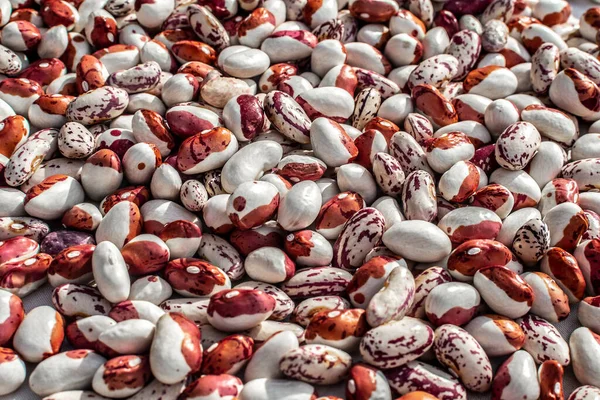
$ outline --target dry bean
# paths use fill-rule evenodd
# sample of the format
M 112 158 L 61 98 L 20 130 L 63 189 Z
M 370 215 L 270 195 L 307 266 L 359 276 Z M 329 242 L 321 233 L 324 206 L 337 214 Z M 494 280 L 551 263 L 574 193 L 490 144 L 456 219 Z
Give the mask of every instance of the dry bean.
M 512 398 L 516 397 L 523 398 L 538 398 L 540 394 L 540 386 L 536 377 L 536 365 L 531 355 L 524 350 L 517 351 L 499 367 L 493 382 L 492 389 L 495 393 L 499 393 L 498 398 Z
M 48 357 L 58 353 L 64 337 L 64 321 L 61 315 L 57 311 L 50 307 L 46 306 L 41 306 L 33 309 L 26 316 L 15 333 L 13 340 L 13 345 L 15 349 L 24 360 L 30 362 L 39 362 Z
M 599 368 L 597 355 L 598 351 L 598 335 L 594 333 L 586 327 L 580 327 L 572 333 L 569 341 L 572 355 L 573 367 L 577 380 L 583 384 L 599 385 L 597 372 Z
M 25 380 L 26 376 L 25 364 L 21 359 L 17 353 L 10 349 L 2 347 L 0 350 L 0 354 L 2 354 L 2 362 L 0 362 L 0 371 L 3 377 L 3 381 L 0 387 L 0 394 L 6 395 L 16 391 L 22 384 Z

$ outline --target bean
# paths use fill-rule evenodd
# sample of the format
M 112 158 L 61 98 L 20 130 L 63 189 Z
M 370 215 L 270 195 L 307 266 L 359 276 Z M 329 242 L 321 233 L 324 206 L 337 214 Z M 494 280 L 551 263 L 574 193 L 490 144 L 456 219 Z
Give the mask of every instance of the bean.
M 377 327 L 390 321 L 402 318 L 408 311 L 408 304 L 411 304 L 414 297 L 415 287 L 414 280 L 406 267 L 398 267 L 391 271 L 380 291 L 374 294 L 370 300 L 366 309 L 367 320 L 372 327 Z
M 13 338 L 13 346 L 19 353 L 23 360 L 31 362 L 39 362 L 50 355 L 58 354 L 64 335 L 64 321 L 61 315 L 55 310 L 47 306 L 40 306 L 30 311 L 19 326 Z
M 539 397 L 540 393 L 540 386 L 535 376 L 536 372 L 536 365 L 531 355 L 525 351 L 519 350 L 501 365 L 496 373 L 492 387 L 495 393 L 500 393 L 501 398 L 515 396 L 527 398 L 532 397 L 532 398 Z M 511 383 L 509 387 L 508 382 Z
M 517 320 L 525 333 L 525 341 L 523 349 L 532 355 L 537 364 L 550 359 L 554 359 L 564 366 L 570 363 L 569 347 L 566 341 L 562 337 L 555 327 L 543 319 L 532 315 L 528 315 L 521 319 Z
M 395 225 L 384 233 L 382 240 L 386 246 L 396 253 L 409 259 L 421 262 L 431 262 L 438 261 L 451 253 L 451 244 L 447 236 L 435 225 L 428 222 L 416 221 L 403 221 Z M 425 248 L 434 248 L 437 250 L 425 253 L 421 250 Z M 432 242 L 437 242 L 436 247 L 429 247 Z
M 4 395 L 9 394 L 17 390 L 26 379 L 25 365 L 17 353 L 10 349 L 2 347 L 0 351 L 2 355 L 2 361 L 0 364 L 0 371 L 2 371 L 4 379 L 2 384 L 0 387 L 0 393 Z
M 524 334 L 519 325 L 509 318 L 494 314 L 486 314 L 475 318 L 466 325 L 464 329 L 468 332 L 478 341 L 489 357 L 493 357 L 511 354 L 518 350 L 523 346 L 525 338 Z
M 465 389 L 454 376 L 437 367 L 432 366 L 419 361 L 412 361 L 404 365 L 384 372 L 390 384 L 390 386 L 402 394 L 406 394 L 414 391 L 423 390 L 434 393 L 442 399 L 466 399 L 467 397 Z
M 472 287 L 466 284 L 457 282 L 445 283 L 434 288 L 430 291 L 425 302 L 425 312 L 429 320 L 437 326 L 449 323 L 457 325 L 463 325 L 470 321 L 474 315 L 480 303 L 480 296 L 478 291 Z
M 296 398 L 304 400 L 308 400 L 316 395 L 314 387 L 306 383 L 293 380 L 262 378 L 253 380 L 244 386 L 240 394 L 240 400 L 247 400 L 253 399 L 260 400 L 267 400 L 274 399 L 275 397 L 283 399 L 291 399 Z
M 200 330 L 190 321 L 179 314 L 173 313 L 166 313 L 159 320 L 156 326 L 156 332 L 150 350 L 150 365 L 152 373 L 159 381 L 168 384 L 173 384 L 182 381 L 189 373 L 193 373 L 199 370 L 202 359 L 202 355 L 200 341 Z M 174 348 L 168 343 L 177 343 L 178 354 L 172 354 Z
M 324 345 L 311 344 L 306 345 L 290 350 L 283 355 L 280 362 L 280 367 L 285 376 L 292 378 L 296 378 L 305 382 L 315 384 L 331 384 L 339 382 L 347 373 L 350 367 L 351 359 L 350 355 L 342 351 L 332 347 Z M 321 358 L 325 362 L 318 362 Z
M 461 328 L 451 325 L 442 325 L 436 329 L 435 333 L 434 346 L 436 356 L 441 363 L 451 367 L 459 377 L 467 388 L 476 391 L 485 391 L 491 386 L 492 376 L 491 366 L 488 358 L 479 344 L 474 338 Z M 462 361 L 456 362 L 457 358 Z
M 418 358 L 426 352 L 433 344 L 433 329 L 421 321 L 410 317 L 406 317 L 399 321 L 395 321 L 382 325 L 371 330 L 367 333 L 361 341 L 360 350 L 365 361 L 379 368 L 388 369 L 400 366 Z
M 534 291 L 534 301 L 532 305 L 532 313 L 553 322 L 557 322 L 563 319 L 568 315 L 570 310 L 568 297 L 553 279 L 547 274 L 540 272 L 522 274 L 524 280 L 531 286 Z
M 598 350 L 597 343 L 596 341 L 598 336 L 586 327 L 580 327 L 573 332 L 569 341 L 572 354 L 573 368 L 577 378 L 582 384 L 597 384 L 597 378 L 594 371 L 597 371 L 598 367 L 595 355 Z
M 30 379 L 30 388 L 37 394 L 41 396 L 51 395 L 50 394 L 67 390 L 74 390 L 87 388 L 91 384 L 94 374 L 99 367 L 106 361 L 105 358 L 94 352 L 89 350 L 74 350 L 55 355 L 45 360 L 38 365 L 31 374 Z
M 405 399 L 467 399 L 466 390 L 492 392 L 492 398 L 561 398 L 564 367 L 572 357 L 579 384 L 593 384 L 596 305 L 600 287 L 596 281 L 600 235 L 597 124 L 599 116 L 598 8 L 590 8 L 578 19 L 566 1 L 450 0 L 445 2 L 370 0 L 228 0 L 198 4 L 124 0 L 31 3 L 24 0 L 0 0 L 0 74 L 0 310 L 0 346 L 5 346 L 10 377 L 0 391 L 15 391 L 25 378 L 22 361 L 37 363 L 29 384 L 35 393 L 49 398 L 225 398 L 283 400 L 319 398 L 313 385 L 345 383 L 346 397 L 392 399 L 391 388 Z M 20 298 L 36 292 L 47 280 L 54 287 L 51 304 L 26 312 Z M 561 323 L 576 305 L 582 327 L 571 336 L 571 349 L 552 324 Z M 494 378 L 488 356 L 504 358 Z M 65 334 L 74 351 L 59 354 Z M 582 387 L 572 397 L 592 396 L 590 387 Z M 358 349 L 365 364 L 351 364 Z M 98 362 L 84 366 L 80 360 L 96 357 Z M 437 360 L 441 369 L 422 363 Z
M 475 286 L 491 309 L 500 314 L 514 319 L 522 316 L 530 310 L 534 299 L 534 292 L 530 285 L 514 272 L 505 267 L 494 266 L 479 269 L 474 276 L 474 282 Z M 505 299 L 503 302 L 497 299 Z

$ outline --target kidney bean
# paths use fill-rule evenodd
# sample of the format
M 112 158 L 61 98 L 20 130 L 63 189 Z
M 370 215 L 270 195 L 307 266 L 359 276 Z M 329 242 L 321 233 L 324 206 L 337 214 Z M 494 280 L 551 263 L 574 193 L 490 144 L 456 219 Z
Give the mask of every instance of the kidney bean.
M 584 210 L 585 215 L 588 220 L 589 227 L 582 237 L 582 241 L 590 240 L 598 237 L 598 219 L 597 215 L 594 211 L 588 210 Z
M 261 400 L 266 400 L 270 399 L 274 396 L 278 396 L 282 398 L 291 398 L 295 396 L 301 399 L 309 399 L 316 396 L 314 387 L 312 385 L 302 382 L 294 380 L 260 378 L 249 382 L 245 385 L 240 394 L 240 400 L 248 400 L 252 399 Z
M 272 63 L 276 63 L 290 61 L 297 61 L 309 57 L 317 43 L 316 37 L 310 32 L 303 30 L 280 30 L 273 33 L 262 42 L 260 49 L 268 55 Z M 286 43 L 285 47 L 282 43 Z
M 430 29 L 425 36 L 422 43 L 423 45 L 423 57 L 426 59 L 444 53 L 450 44 L 450 39 L 451 37 L 448 31 L 442 26 L 438 26 Z M 448 27 L 449 30 L 454 29 L 449 27 Z M 456 25 L 458 23 L 455 18 Z
M 171 384 L 176 383 L 184 379 L 189 373 L 193 373 L 199 370 L 202 360 L 202 352 L 200 342 L 201 335 L 199 329 L 189 320 L 180 314 L 174 313 L 166 313 L 159 320 L 156 326 L 156 330 L 150 350 L 150 366 L 153 375 L 163 383 Z
M 202 358 L 203 362 L 201 369 L 202 373 L 215 375 L 224 374 L 236 374 L 246 363 L 252 355 L 253 340 L 249 337 L 242 335 L 230 335 L 206 349 Z
M 313 344 L 314 345 L 306 345 L 290 350 L 282 356 L 280 363 L 280 367 L 284 375 L 304 381 L 308 383 L 319 384 L 331 384 L 339 382 L 347 373 L 350 367 L 351 361 L 350 355 L 340 350 L 329 346 Z
M 167 312 L 176 312 L 181 314 L 195 323 L 201 326 L 208 325 L 207 310 L 209 298 L 205 297 L 199 298 L 167 299 L 159 305 L 161 309 L 165 310 Z
M 534 264 L 541 259 L 548 250 L 550 246 L 550 233 L 548 227 L 541 219 L 534 218 L 529 220 L 518 229 L 513 240 L 513 248 L 515 252 L 525 264 Z
M 107 359 L 90 350 L 74 350 L 61 353 L 51 357 L 45 360 L 38 365 L 31 374 L 30 386 L 33 392 L 41 396 L 45 396 L 62 391 L 84 389 L 90 386 L 96 371 Z
M 147 352 L 152 342 L 155 331 L 155 324 L 148 320 L 136 319 L 122 321 L 102 332 L 98 337 L 96 347 L 98 351 L 109 356 L 114 356 L 122 354 L 141 354 Z
M 414 391 L 425 390 L 429 393 L 434 393 L 441 399 L 466 399 L 466 390 L 458 381 L 454 376 L 437 367 L 432 366 L 419 361 L 412 361 L 404 365 L 390 370 L 383 371 L 391 387 L 396 390 L 401 394 L 407 394 Z
M 321 209 L 315 221 L 316 230 L 326 238 L 331 240 L 338 237 L 342 230 L 344 225 L 356 212 L 365 207 L 365 203 L 360 194 L 353 192 L 343 192 L 336 195 L 321 206 Z
M 388 369 L 400 366 L 418 358 L 428 350 L 433 344 L 433 330 L 426 324 L 419 320 L 410 317 L 406 317 L 399 321 L 393 321 L 387 324 L 382 325 L 367 332 L 361 341 L 360 350 L 364 360 L 370 364 L 384 369 Z
M 123 396 L 136 393 L 141 390 L 151 377 L 149 362 L 147 356 L 139 356 L 127 355 L 114 358 L 103 364 L 96 372 L 93 377 L 92 386 L 97 393 L 112 396 Z M 120 384 L 123 380 L 127 381 L 126 385 Z
M 369 301 L 366 310 L 367 320 L 372 327 L 376 327 L 393 320 L 399 319 L 408 312 L 410 305 L 413 301 L 415 290 L 415 285 L 414 280 L 408 269 L 400 266 L 392 270 L 389 274 L 381 290 L 373 295 Z
M 180 395 L 184 399 L 192 399 L 215 395 L 218 396 L 230 394 L 236 396 L 241 392 L 243 385 L 240 379 L 234 376 L 226 374 L 219 375 L 209 375 L 203 376 L 191 382 Z
M 292 312 L 290 320 L 306 327 L 310 322 L 313 316 L 318 313 L 324 311 L 329 311 L 338 309 L 340 310 L 349 309 L 350 305 L 347 300 L 337 296 L 316 296 L 307 299 L 299 303 Z
M 518 275 L 506 267 L 496 266 L 489 266 L 478 270 L 474 277 L 474 284 L 490 308 L 496 312 L 514 319 L 522 316 L 527 313 L 530 309 L 534 300 L 534 292 L 531 286 Z
M 553 279 L 547 274 L 540 272 L 528 273 L 523 275 L 523 279 L 528 282 L 533 289 L 535 294 L 531 312 L 552 322 L 557 322 L 567 317 L 570 310 L 568 297 Z
M 320 234 L 316 232 L 308 230 L 296 232 L 287 236 L 284 244 L 286 252 L 292 260 L 301 265 L 308 266 L 317 266 L 326 265 L 330 263 L 333 257 L 333 252 L 332 247 L 326 239 Z
M 525 342 L 523 348 L 532 355 L 537 364 L 550 359 L 554 359 L 564 366 L 570 363 L 569 347 L 566 341 L 562 337 L 555 327 L 543 319 L 532 315 L 528 315 L 518 321 L 525 334 Z
M 231 194 L 235 188 L 244 182 L 251 181 L 261 176 L 265 171 L 275 167 L 282 157 L 282 147 L 277 143 L 273 141 L 263 141 L 260 143 L 254 143 L 246 146 L 236 153 L 226 161 L 221 174 L 223 188 Z
M 517 351 L 501 365 L 496 373 L 492 387 L 492 393 L 499 398 L 521 397 L 526 398 L 535 398 L 540 396 L 540 386 L 536 378 L 536 365 L 531 355 L 524 350 Z
M 598 297 L 586 297 L 580 304 L 578 310 L 578 319 L 582 325 L 590 329 L 596 333 L 600 330 L 596 319 L 598 312 Z
M 302 181 L 291 188 L 288 193 L 283 199 L 280 204 L 277 218 L 277 222 L 285 229 L 291 231 L 302 229 L 307 227 L 314 222 L 318 215 L 321 199 L 320 192 L 316 183 L 309 181 Z
M 308 344 L 322 344 L 332 346 L 344 351 L 355 351 L 358 347 L 360 341 L 368 329 L 368 325 L 365 316 L 364 310 L 356 309 L 349 309 L 347 310 L 325 310 L 314 314 L 305 331 L 305 339 Z
M 263 291 L 274 299 L 276 303 L 273 312 L 270 317 L 271 320 L 280 321 L 286 319 L 293 312 L 294 306 L 293 300 L 282 290 L 272 284 L 256 281 L 246 281 L 235 286 L 234 289 L 240 288 L 245 289 L 251 289 Z
M 343 268 L 351 269 L 356 268 L 361 265 L 367 252 L 371 250 L 381 238 L 384 230 L 384 222 L 383 215 L 377 210 L 373 208 L 364 208 L 353 215 L 345 225 L 337 239 L 333 249 L 334 255 L 333 262 L 333 266 Z
M 550 245 L 558 247 L 568 251 L 573 251 L 578 244 L 581 237 L 587 229 L 588 225 L 585 215 L 580 207 L 573 203 L 563 203 L 556 206 L 548 212 L 544 218 L 544 221 L 547 225 L 550 232 Z
M 236 289 L 234 290 L 223 290 L 212 296 L 208 308 L 208 319 L 211 324 L 221 330 L 228 331 L 243 330 L 253 328 L 266 319 L 272 314 L 275 306 L 275 300 L 270 296 L 260 290 L 248 289 Z M 252 298 L 251 304 L 246 302 Z M 241 302 L 243 307 L 237 304 Z
M 563 384 L 563 379 L 564 371 L 562 366 L 555 360 L 548 360 L 541 364 L 538 370 L 538 376 L 540 383 L 540 390 L 541 398 L 548 399 L 564 397 Z
M 21 236 L 39 242 L 47 235 L 50 230 L 49 225 L 39 219 L 27 217 L 17 217 L 13 218 L 9 217 L 0 218 L 0 240 L 6 240 Z
M 247 332 L 249 336 L 253 338 L 257 342 L 264 342 L 274 335 L 276 333 L 280 331 L 288 331 L 292 332 L 296 336 L 299 341 L 304 341 L 304 329 L 300 326 L 293 323 L 267 320 L 262 322 L 258 325 Z
M 344 292 L 351 278 L 351 274 L 344 270 L 339 268 L 329 267 L 314 267 L 300 270 L 290 279 L 282 285 L 282 289 L 289 296 L 293 298 L 311 297 L 325 295 L 336 295 Z
M 576 259 L 570 254 L 564 250 L 556 247 L 551 247 L 542 260 L 541 270 L 555 280 L 558 285 L 563 289 L 569 298 L 570 302 L 574 302 L 579 301 L 583 298 L 585 289 L 585 283 L 583 274 L 579 268 Z
M 0 196 L 4 203 L 0 211 L 0 215 L 4 217 L 9 217 L 13 216 L 15 217 L 25 214 L 24 205 L 25 193 L 24 193 L 18 189 L 10 188 L 4 188 L 0 190 Z
M 525 338 L 524 334 L 519 325 L 511 319 L 495 314 L 487 314 L 476 317 L 463 328 L 472 335 L 480 344 L 488 356 L 493 357 L 507 355 L 511 354 L 520 349 L 523 345 Z
M 580 327 L 573 332 L 569 340 L 573 363 L 573 368 L 578 381 L 584 384 L 597 384 L 598 379 L 594 372 L 598 369 L 596 354 L 598 351 L 598 335 L 594 333 L 586 327 Z
M 1 323 L 0 321 L 0 344 L 4 345 L 9 342 L 23 320 L 25 315 L 24 313 L 23 304 L 19 297 L 6 291 L 2 291 L 0 294 L 0 309 L 5 317 Z
M 57 254 L 52 261 L 48 270 L 48 278 L 51 285 L 56 287 L 65 283 L 79 283 L 84 284 L 90 281 L 92 277 L 92 263 L 91 265 L 92 256 L 96 246 L 93 244 L 83 244 L 68 247 Z
M 597 295 L 599 291 L 597 282 L 595 277 L 598 270 L 598 264 L 596 260 L 600 243 L 596 238 L 591 240 L 585 241 L 578 245 L 574 253 L 577 262 L 576 263 L 581 270 L 586 282 L 587 292 L 593 295 Z
M 434 342 L 433 344 L 436 356 L 441 363 L 449 367 L 456 373 L 467 388 L 476 391 L 485 391 L 489 389 L 492 379 L 492 372 L 490 363 L 487 356 L 479 344 L 474 338 L 461 328 L 449 324 L 440 326 L 436 329 Z
M 35 308 L 28 313 L 19 326 L 13 338 L 13 346 L 19 353 L 23 360 L 31 362 L 38 362 L 57 353 L 64 337 L 64 321 L 60 314 L 49 306 L 41 306 Z
M 578 203 L 579 201 L 579 191 L 574 180 L 557 178 L 549 182 L 542 190 L 542 197 L 540 203 L 541 212 L 544 216 L 553 208 L 559 204 L 567 202 Z
M 578 94 L 587 91 L 591 93 L 597 90 L 597 85 L 586 76 L 575 69 L 571 68 L 567 68 L 559 73 L 553 81 L 550 87 L 550 96 L 554 103 L 563 109 L 575 115 L 587 118 L 592 118 L 598 111 L 596 106 L 586 101 L 586 96 Z M 579 92 L 573 92 L 576 87 Z
M 107 315 L 110 309 L 110 303 L 104 299 L 99 291 L 86 285 L 68 283 L 59 286 L 55 288 L 52 294 L 52 303 L 64 316 L 73 316 L 86 317 L 94 315 Z
M 589 385 L 585 385 L 575 389 L 569 397 L 569 400 L 584 400 L 592 398 L 600 393 L 600 392 L 596 387 Z
M 109 317 L 102 315 L 96 315 L 84 318 L 83 318 L 73 322 L 66 327 L 66 336 L 71 345 L 78 349 L 96 349 L 99 343 L 98 339 L 101 333 L 116 325 L 116 321 Z
M 442 284 L 433 288 L 429 293 L 425 301 L 425 312 L 429 320 L 437 326 L 449 323 L 457 325 L 464 325 L 472 319 L 480 303 L 480 296 L 478 291 L 467 284 L 456 282 Z
M 0 347 L 0 353 L 2 356 L 2 360 L 0 363 L 0 371 L 2 371 L 4 378 L 2 385 L 0 387 L 0 392 L 2 395 L 6 395 L 16 391 L 22 384 L 25 380 L 26 376 L 25 364 L 19 355 L 10 348 Z
M 491 211 L 483 208 L 475 207 L 467 207 L 463 208 L 458 208 L 451 211 L 442 218 L 437 226 L 448 235 L 453 244 L 457 245 L 472 239 L 495 239 L 501 229 L 502 223 L 499 217 Z
M 535 180 L 526 172 L 522 170 L 510 171 L 501 168 L 494 171 L 490 176 L 490 182 L 499 184 L 507 188 L 512 194 L 515 200 L 513 210 L 518 210 L 522 208 L 537 205 L 541 197 L 541 191 Z
M 431 175 L 424 171 L 414 171 L 408 175 L 403 186 L 402 193 L 402 198 L 404 206 L 404 214 L 408 220 L 418 220 L 431 221 L 435 219 L 437 215 L 436 193 L 434 181 Z
M 450 254 L 451 248 L 451 244 L 444 232 L 433 224 L 423 221 L 403 221 L 396 224 L 386 231 L 382 239 L 388 248 L 398 254 L 412 260 L 420 262 L 432 262 L 437 261 Z M 437 249 L 428 253 L 422 251 L 423 248 Z M 438 244 L 434 247 L 429 247 L 432 240 Z

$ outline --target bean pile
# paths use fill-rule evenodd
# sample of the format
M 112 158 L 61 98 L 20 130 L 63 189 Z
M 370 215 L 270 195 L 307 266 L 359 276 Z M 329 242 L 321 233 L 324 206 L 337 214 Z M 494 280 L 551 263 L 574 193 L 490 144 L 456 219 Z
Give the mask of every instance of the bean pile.
M 565 399 L 562 374 L 568 365 L 581 385 L 568 400 L 600 400 L 600 6 L 575 17 L 564 0 L 0 0 L 0 395 L 13 393 L 26 383 L 25 362 L 32 363 L 28 386 L 45 400 L 87 400 L 113 398 L 141 400 L 340 400 L 334 396 L 318 397 L 332 385 L 343 385 L 347 400 L 461 400 L 471 392 L 489 393 L 490 399 Z M 51 303 L 25 312 L 22 299 L 47 283 L 54 287 Z M 575 304 L 581 326 L 565 339 L 553 324 L 565 319 Z M 494 372 L 489 358 L 502 362 Z

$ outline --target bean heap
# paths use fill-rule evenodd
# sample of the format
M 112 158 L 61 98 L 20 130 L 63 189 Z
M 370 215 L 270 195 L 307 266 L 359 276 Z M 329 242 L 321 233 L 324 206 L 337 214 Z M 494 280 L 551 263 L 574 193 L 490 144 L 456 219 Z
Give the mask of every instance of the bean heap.
M 136 400 L 335 400 L 344 391 L 347 400 L 462 400 L 472 392 L 490 393 L 491 399 L 564 399 L 563 373 L 571 367 L 580 385 L 568 400 L 600 400 L 600 6 L 576 18 L 563 0 L 0 0 L 0 395 L 16 392 L 28 378 L 29 389 L 45 400 L 86 400 L 127 397 Z M 53 287 L 51 304 L 24 311 L 22 299 L 47 283 Z M 555 326 L 576 307 L 581 326 L 566 339 Z

